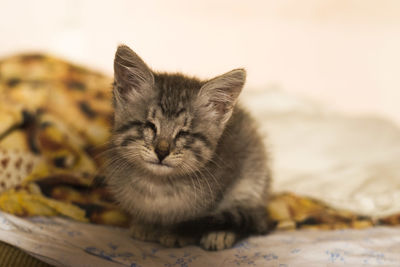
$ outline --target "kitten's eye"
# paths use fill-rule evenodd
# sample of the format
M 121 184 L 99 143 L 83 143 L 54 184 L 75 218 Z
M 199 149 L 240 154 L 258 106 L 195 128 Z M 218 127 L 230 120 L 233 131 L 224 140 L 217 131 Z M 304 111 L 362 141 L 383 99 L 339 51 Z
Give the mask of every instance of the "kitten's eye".
M 180 130 L 182 131 L 179 131 L 175 137 L 175 141 L 176 140 L 181 137 L 183 137 L 189 135 L 189 132 L 187 131 Z
M 155 133 L 157 133 L 157 129 L 155 125 L 153 125 L 155 124 L 149 121 L 148 120 L 145 124 L 145 127 L 149 128 Z

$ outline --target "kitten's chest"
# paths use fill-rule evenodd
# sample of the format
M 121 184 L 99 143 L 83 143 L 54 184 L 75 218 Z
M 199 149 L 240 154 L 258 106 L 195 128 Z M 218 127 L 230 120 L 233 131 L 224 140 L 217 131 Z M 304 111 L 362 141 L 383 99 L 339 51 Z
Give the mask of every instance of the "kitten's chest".
M 134 196 L 130 198 L 129 208 L 132 213 L 137 214 L 149 220 L 160 220 L 164 222 L 171 222 L 188 219 L 204 210 L 206 201 L 205 198 L 204 193 L 185 183 L 177 183 L 171 184 L 155 183 L 144 180 L 131 184 L 129 195 Z
M 141 194 L 143 204 L 151 206 L 154 209 L 166 209 L 171 210 L 179 208 L 185 208 L 187 204 L 185 203 L 189 198 L 191 194 L 191 188 L 181 184 L 169 185 L 164 184 L 160 183 L 153 183 L 147 181 L 136 184 L 133 188 Z

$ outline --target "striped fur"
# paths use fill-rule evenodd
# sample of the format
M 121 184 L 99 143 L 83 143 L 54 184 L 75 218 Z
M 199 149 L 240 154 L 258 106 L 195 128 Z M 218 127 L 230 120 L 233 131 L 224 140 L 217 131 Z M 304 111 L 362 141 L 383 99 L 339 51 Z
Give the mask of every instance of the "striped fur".
M 265 209 L 270 179 L 267 164 L 267 156 L 253 120 L 236 102 L 245 81 L 245 70 L 237 69 L 207 81 L 178 74 L 155 73 L 131 50 L 125 46 L 120 46 L 117 51 L 115 59 L 114 108 L 114 126 L 105 170 L 109 187 L 120 205 L 132 215 L 132 236 L 145 240 L 157 240 L 166 245 L 185 245 L 192 242 L 200 243 L 205 249 L 222 249 L 232 246 L 238 238 L 251 234 L 263 234 L 268 230 L 267 215 Z

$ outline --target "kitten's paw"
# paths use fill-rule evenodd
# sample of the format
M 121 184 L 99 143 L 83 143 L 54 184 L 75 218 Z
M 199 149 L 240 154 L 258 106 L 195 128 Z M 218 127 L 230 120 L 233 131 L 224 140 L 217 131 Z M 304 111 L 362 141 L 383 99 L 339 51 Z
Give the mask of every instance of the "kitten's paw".
M 233 246 L 237 240 L 239 236 L 235 233 L 230 231 L 216 231 L 214 232 L 210 232 L 203 235 L 200 241 L 200 245 L 206 250 L 220 250 L 229 248 Z
M 159 233 L 153 229 L 140 225 L 136 224 L 132 224 L 130 228 L 130 235 L 134 238 L 142 241 L 146 241 L 153 242 L 158 241 L 159 237 Z
M 188 245 L 195 244 L 196 241 L 195 238 L 187 237 L 185 237 L 170 233 L 167 233 L 160 235 L 159 242 L 166 247 L 183 247 Z

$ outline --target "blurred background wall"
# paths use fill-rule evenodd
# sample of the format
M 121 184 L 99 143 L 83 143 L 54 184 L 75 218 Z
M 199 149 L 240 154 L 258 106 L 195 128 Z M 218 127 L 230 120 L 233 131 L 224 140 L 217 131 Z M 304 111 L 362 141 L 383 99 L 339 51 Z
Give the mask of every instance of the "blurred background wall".
M 248 71 L 248 88 L 255 90 L 279 88 L 291 93 L 308 96 L 337 110 L 353 114 L 370 113 L 388 117 L 400 123 L 400 1 L 396 0 L 279 0 L 274 1 L 262 0 L 219 0 L 186 1 L 172 0 L 131 1 L 127 0 L 101 1 L 97 0 L 38 0 L 32 1 L 0 0 L 0 56 L 29 51 L 41 51 L 48 52 L 111 74 L 113 57 L 117 44 L 124 43 L 130 45 L 149 65 L 158 70 L 181 71 L 203 77 L 211 77 L 237 67 L 246 67 Z

